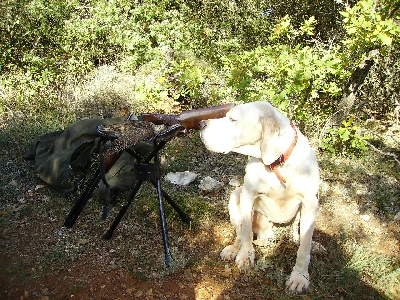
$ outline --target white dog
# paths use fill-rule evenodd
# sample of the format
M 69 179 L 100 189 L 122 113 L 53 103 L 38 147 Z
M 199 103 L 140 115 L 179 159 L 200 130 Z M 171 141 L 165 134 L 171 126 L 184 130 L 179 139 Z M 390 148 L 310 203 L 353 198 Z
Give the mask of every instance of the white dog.
M 253 233 L 257 234 L 257 240 L 264 240 L 273 237 L 272 228 L 273 223 L 285 224 L 294 220 L 300 212 L 300 224 L 299 247 L 295 266 L 286 284 L 290 291 L 300 292 L 309 286 L 308 266 L 309 266 L 312 238 L 318 206 L 317 194 L 319 183 L 319 170 L 315 154 L 304 135 L 294 126 L 292 122 L 269 103 L 265 102 L 254 102 L 236 106 L 231 109 L 224 118 L 202 121 L 201 138 L 207 148 L 213 152 L 227 153 L 232 151 L 250 156 L 246 168 L 246 172 L 243 185 L 232 192 L 229 204 L 230 219 L 236 230 L 236 238 L 234 243 L 224 248 L 220 255 L 222 259 L 231 260 L 235 259 L 239 270 L 245 270 L 254 263 Z

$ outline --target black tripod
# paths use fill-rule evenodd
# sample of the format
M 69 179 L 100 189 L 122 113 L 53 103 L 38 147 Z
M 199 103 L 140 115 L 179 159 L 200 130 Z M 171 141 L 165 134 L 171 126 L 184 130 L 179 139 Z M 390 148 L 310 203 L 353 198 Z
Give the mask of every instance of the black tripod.
M 132 202 L 144 181 L 150 181 L 157 191 L 162 232 L 166 266 L 169 267 L 171 262 L 171 255 L 169 247 L 168 236 L 163 200 L 163 197 L 178 214 L 182 221 L 189 224 L 192 220 L 171 198 L 161 187 L 161 177 L 160 170 L 159 151 L 163 149 L 167 142 L 169 141 L 185 128 L 180 125 L 175 125 L 157 136 L 151 141 L 153 144 L 152 149 L 148 155 L 143 159 L 134 151 L 128 148 L 124 150 L 135 157 L 138 162 L 134 164 L 135 170 L 137 177 L 137 181 L 126 201 L 103 238 L 107 240 L 111 238 L 116 228 Z M 77 201 L 65 220 L 64 224 L 67 228 L 71 228 L 82 211 L 85 205 L 102 178 L 101 173 L 101 167 L 99 167 L 89 182 L 86 188 Z

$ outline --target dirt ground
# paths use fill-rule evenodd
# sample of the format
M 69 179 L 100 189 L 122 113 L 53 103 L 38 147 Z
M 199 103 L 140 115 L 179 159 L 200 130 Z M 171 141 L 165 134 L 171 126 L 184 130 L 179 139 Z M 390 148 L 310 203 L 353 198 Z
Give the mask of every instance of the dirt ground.
M 399 222 L 394 218 L 399 209 L 399 167 L 395 162 L 381 163 L 387 159 L 376 154 L 372 158 L 360 160 L 336 159 L 320 156 L 321 176 L 320 207 L 314 237 L 315 242 L 310 267 L 311 287 L 302 295 L 291 295 L 285 289 L 285 281 L 294 264 L 297 247 L 292 241 L 285 226 L 276 229 L 277 238 L 266 246 L 256 246 L 256 265 L 248 273 L 240 273 L 233 263 L 220 261 L 219 254 L 224 246 L 233 241 L 234 236 L 226 206 L 230 192 L 234 187 L 228 185 L 229 180 L 243 176 L 244 158 L 237 155 L 223 156 L 200 150 L 191 158 L 190 171 L 199 172 L 201 176 L 209 175 L 228 184 L 215 195 L 200 194 L 196 183 L 186 188 L 177 187 L 163 181 L 163 186 L 193 218 L 193 225 L 183 224 L 167 206 L 167 220 L 173 263 L 169 270 L 165 267 L 164 256 L 155 195 L 150 187 L 144 187 L 110 240 L 103 240 L 102 235 L 107 230 L 123 202 L 123 197 L 112 207 L 106 221 L 100 220 L 101 203 L 92 198 L 72 229 L 67 229 L 62 224 L 76 198 L 65 199 L 53 196 L 34 175 L 30 163 L 20 159 L 25 148 L 2 151 L 1 177 L 3 198 L 0 213 L 0 299 L 178 299 L 176 300 L 282 299 L 400 299 L 399 276 Z M 170 159 L 183 144 L 172 145 L 165 156 Z M 164 165 L 167 171 L 177 171 L 180 167 Z M 188 142 L 199 145 L 199 141 L 195 138 Z

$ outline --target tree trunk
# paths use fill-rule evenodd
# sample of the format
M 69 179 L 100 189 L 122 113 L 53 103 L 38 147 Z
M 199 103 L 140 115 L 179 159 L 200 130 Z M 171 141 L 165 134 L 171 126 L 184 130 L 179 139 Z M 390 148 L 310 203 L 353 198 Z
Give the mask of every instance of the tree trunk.
M 330 119 L 325 126 L 325 131 L 330 128 L 335 127 L 340 127 L 341 123 L 348 117 L 356 102 L 357 94 L 360 87 L 364 82 L 370 70 L 374 63 L 374 58 L 379 52 L 379 50 L 375 49 L 368 52 L 364 60 L 355 70 L 350 77 L 347 84 L 346 84 L 342 98 L 338 105 L 337 111 L 332 115 Z

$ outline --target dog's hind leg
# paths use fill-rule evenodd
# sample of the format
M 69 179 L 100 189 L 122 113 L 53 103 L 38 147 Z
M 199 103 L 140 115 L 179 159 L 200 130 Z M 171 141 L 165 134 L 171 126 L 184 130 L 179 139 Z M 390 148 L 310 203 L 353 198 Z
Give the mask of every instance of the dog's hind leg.
M 298 245 L 300 242 L 299 228 L 300 218 L 300 211 L 298 211 L 292 225 L 293 241 Z
M 262 213 L 258 211 L 254 211 L 253 220 L 253 233 L 255 233 L 257 238 L 253 243 L 256 245 L 260 246 L 264 246 L 266 245 L 274 239 L 273 223 Z
M 236 236 L 235 241 L 233 244 L 226 247 L 221 251 L 220 257 L 224 260 L 234 260 L 241 246 L 241 225 L 240 202 L 240 194 L 242 189 L 243 188 L 239 187 L 234 190 L 231 194 L 229 203 L 228 208 L 231 222 L 234 227 L 236 232 Z

